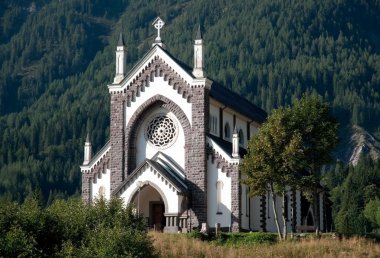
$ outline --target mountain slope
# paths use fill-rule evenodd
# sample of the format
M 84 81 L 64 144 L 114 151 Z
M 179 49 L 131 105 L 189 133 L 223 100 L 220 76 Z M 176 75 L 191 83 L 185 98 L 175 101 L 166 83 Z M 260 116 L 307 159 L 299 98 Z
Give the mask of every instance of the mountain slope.
M 0 177 L 0 195 L 21 200 L 34 189 L 41 188 L 45 198 L 50 199 L 57 195 L 71 195 L 79 192 L 80 174 L 78 167 L 82 160 L 83 143 L 87 130 L 90 134 L 95 149 L 99 149 L 108 138 L 109 102 L 106 85 L 111 81 L 114 71 L 114 49 L 119 31 L 123 31 L 128 51 L 128 68 L 132 66 L 150 47 L 156 33 L 150 24 L 159 14 L 166 22 L 162 37 L 172 54 L 191 65 L 193 39 L 196 26 L 200 21 L 204 31 L 206 46 L 205 62 L 208 76 L 244 95 L 269 112 L 277 106 L 289 104 L 307 90 L 313 90 L 330 102 L 343 127 L 357 123 L 370 132 L 378 132 L 380 116 L 380 40 L 380 1 L 319 1 L 303 0 L 283 1 L 278 0 L 244 1 L 142 1 L 66 0 L 36 1 L 36 8 L 32 13 L 25 10 L 31 6 L 29 2 L 7 0 L 5 12 L 0 12 L 3 30 L 7 11 L 13 8 L 24 10 L 26 15 L 15 23 L 7 35 L 1 37 L 0 54 Z

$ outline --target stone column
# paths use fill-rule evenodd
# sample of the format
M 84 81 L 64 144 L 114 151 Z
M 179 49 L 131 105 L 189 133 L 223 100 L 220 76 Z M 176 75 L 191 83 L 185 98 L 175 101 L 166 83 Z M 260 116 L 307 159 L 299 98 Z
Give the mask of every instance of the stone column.
M 192 117 L 191 140 L 187 149 L 186 174 L 188 181 L 191 195 L 190 208 L 190 217 L 188 221 L 188 229 L 190 230 L 195 227 L 199 228 L 202 223 L 207 223 L 207 161 L 206 136 L 208 132 L 209 112 L 209 89 L 204 85 L 206 81 L 202 81 L 200 86 L 194 86 L 192 89 Z
M 122 94 L 116 93 L 111 93 L 110 124 L 110 139 L 111 143 L 110 156 L 110 166 L 111 180 L 110 184 L 111 196 L 114 191 L 121 183 L 123 181 L 124 165 L 124 117 L 124 103 L 122 98 Z
M 232 215 L 231 224 L 231 231 L 236 232 L 240 231 L 241 215 L 241 191 L 240 180 L 239 165 L 237 164 L 233 164 L 231 170 L 230 174 L 231 180 L 231 217 Z
M 83 172 L 82 175 L 82 199 L 85 204 L 90 204 L 91 200 L 91 175 L 92 174 Z
M 260 199 L 260 214 L 261 220 L 260 218 L 261 226 L 261 230 L 264 232 L 266 232 L 266 224 L 267 216 L 266 212 L 267 210 L 266 205 L 267 205 L 266 201 L 267 199 L 266 195 L 262 195 Z

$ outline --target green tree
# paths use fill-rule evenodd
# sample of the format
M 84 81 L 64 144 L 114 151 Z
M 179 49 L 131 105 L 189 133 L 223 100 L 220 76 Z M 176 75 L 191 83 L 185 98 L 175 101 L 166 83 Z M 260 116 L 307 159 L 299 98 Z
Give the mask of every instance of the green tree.
M 313 207 L 314 221 L 318 233 L 320 227 L 319 222 L 320 221 L 318 208 L 319 194 L 321 187 L 321 178 L 322 180 L 321 170 L 322 166 L 329 163 L 333 160 L 332 156 L 332 152 L 338 143 L 338 124 L 336 120 L 332 115 L 328 104 L 322 101 L 320 96 L 306 92 L 300 100 L 296 100 L 290 110 L 292 123 L 291 127 L 294 132 L 300 134 L 302 143 L 302 149 L 304 156 L 302 163 L 303 167 L 303 175 L 299 185 L 305 192 L 309 194 Z
M 285 201 L 287 190 L 296 186 L 297 180 L 297 172 L 302 168 L 301 164 L 303 159 L 301 136 L 299 132 L 294 132 L 290 126 L 291 120 L 289 109 L 279 108 L 272 113 L 260 129 L 258 134 L 251 139 L 248 145 L 248 152 L 244 158 L 241 167 L 242 172 L 247 176 L 244 182 L 251 188 L 251 195 L 264 195 L 269 191 L 271 196 L 273 207 L 274 217 L 278 232 L 278 236 L 280 240 L 286 238 L 287 231 L 286 212 Z M 277 196 L 282 196 L 282 222 L 283 228 L 281 236 L 281 231 L 276 206 L 277 200 Z
M 379 197 L 368 202 L 365 207 L 363 212 L 365 217 L 372 225 L 372 226 L 375 230 L 379 230 L 380 228 L 380 201 Z
M 274 111 L 260 129 L 258 134 L 250 140 L 248 147 L 248 152 L 243 161 L 241 169 L 248 177 L 243 181 L 250 186 L 254 195 L 263 195 L 268 189 L 271 193 L 273 206 L 275 203 L 275 193 L 281 193 L 285 196 L 286 187 L 302 189 L 308 191 L 313 204 L 314 222 L 318 230 L 319 226 L 318 191 L 320 188 L 321 175 L 320 171 L 322 166 L 331 160 L 331 151 L 336 145 L 338 141 L 337 133 L 338 125 L 335 120 L 330 114 L 328 105 L 322 102 L 318 96 L 309 94 L 305 94 L 301 99 L 296 101 L 292 107 L 278 109 Z M 277 228 L 280 235 L 280 233 L 276 210 L 274 209 Z M 283 235 L 286 236 L 285 221 L 285 217 L 283 214 L 284 226 Z M 281 205 L 284 206 L 284 200 Z

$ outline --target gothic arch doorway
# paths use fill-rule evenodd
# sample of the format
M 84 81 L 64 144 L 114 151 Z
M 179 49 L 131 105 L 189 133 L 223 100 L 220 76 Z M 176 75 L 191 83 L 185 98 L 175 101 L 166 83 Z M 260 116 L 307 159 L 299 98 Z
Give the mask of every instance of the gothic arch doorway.
M 155 188 L 150 185 L 142 185 L 139 189 L 135 194 L 132 200 L 136 208 L 139 215 L 144 217 L 147 221 L 147 225 L 152 229 L 159 231 L 162 231 L 166 225 L 165 215 L 165 204 L 163 198 L 159 192 Z

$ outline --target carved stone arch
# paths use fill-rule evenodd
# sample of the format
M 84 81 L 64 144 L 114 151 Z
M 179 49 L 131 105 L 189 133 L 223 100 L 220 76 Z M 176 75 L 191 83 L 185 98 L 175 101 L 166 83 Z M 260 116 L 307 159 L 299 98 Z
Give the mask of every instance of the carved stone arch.
M 127 169 L 127 174 L 130 174 L 136 167 L 136 152 L 137 136 L 138 130 L 142 124 L 145 117 L 153 109 L 159 106 L 164 108 L 173 113 L 181 125 L 184 132 L 185 140 L 185 148 L 188 146 L 191 140 L 191 126 L 189 121 L 184 111 L 175 103 L 171 100 L 161 95 L 155 95 L 146 101 L 136 110 L 130 119 L 126 128 L 125 139 L 125 144 L 126 148 L 125 153 L 125 166 Z M 185 158 L 185 170 L 186 172 L 187 160 L 187 155 Z

